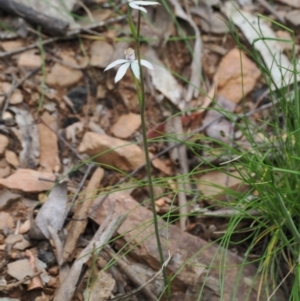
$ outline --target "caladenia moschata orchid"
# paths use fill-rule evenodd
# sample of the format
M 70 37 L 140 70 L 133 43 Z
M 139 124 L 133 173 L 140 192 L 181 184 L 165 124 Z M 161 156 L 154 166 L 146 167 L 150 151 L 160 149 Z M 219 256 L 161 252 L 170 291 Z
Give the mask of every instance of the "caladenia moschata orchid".
M 147 10 L 143 7 L 141 6 L 158 5 L 160 4 L 158 2 L 150 1 L 139 1 L 129 0 L 128 3 L 131 8 L 139 10 L 145 12 L 143 13 L 147 13 Z
M 164 256 L 161 243 L 158 222 L 158 217 L 156 209 L 151 169 L 151 162 L 148 147 L 145 112 L 145 106 L 146 102 L 145 95 L 145 89 L 142 65 L 150 69 L 154 69 L 152 64 L 145 60 L 141 59 L 140 38 L 141 18 L 142 14 L 141 12 L 147 13 L 147 10 L 142 6 L 156 5 L 160 3 L 152 1 L 141 1 L 127 0 L 128 8 L 128 23 L 136 45 L 137 59 L 135 59 L 135 51 L 131 48 L 129 48 L 124 51 L 125 59 L 118 59 L 107 66 L 104 71 L 106 71 L 118 65 L 122 64 L 119 68 L 115 77 L 115 83 L 116 83 L 123 78 L 129 67 L 134 75 L 134 80 L 136 88 L 137 96 L 139 102 L 141 115 L 142 132 L 145 155 L 146 166 L 149 194 L 153 215 L 153 221 L 158 250 L 163 271 L 164 282 L 168 300 L 171 300 L 169 287 L 169 283 L 164 263 Z M 131 9 L 137 9 L 138 11 L 137 26 L 133 20 Z
M 124 51 L 125 59 L 119 59 L 113 62 L 106 67 L 104 71 L 106 71 L 120 64 L 122 64 L 118 70 L 116 75 L 115 78 L 115 83 L 116 83 L 123 78 L 129 67 L 130 67 L 135 77 L 139 80 L 140 80 L 140 72 L 138 60 L 135 59 L 135 53 L 133 49 L 129 48 Z M 146 67 L 149 69 L 154 70 L 153 65 L 149 62 L 145 60 L 141 59 L 140 61 L 141 65 Z

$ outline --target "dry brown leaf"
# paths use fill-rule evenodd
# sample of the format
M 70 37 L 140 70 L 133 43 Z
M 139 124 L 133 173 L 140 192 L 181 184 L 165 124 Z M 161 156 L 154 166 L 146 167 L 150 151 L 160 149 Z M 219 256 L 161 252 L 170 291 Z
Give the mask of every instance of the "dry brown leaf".
M 129 137 L 137 130 L 138 130 L 141 124 L 141 117 L 139 114 L 129 113 L 130 114 L 121 115 L 116 123 L 112 126 L 111 131 L 114 136 L 124 139 Z
M 163 172 L 164 173 L 169 176 L 172 176 L 173 174 L 173 172 L 172 167 L 167 165 L 164 161 L 159 158 L 155 158 L 157 159 L 152 160 L 152 165 L 156 168 Z M 151 158 L 154 155 L 150 155 Z
M 59 172 L 61 165 L 59 157 L 58 144 L 57 136 L 54 131 L 56 122 L 54 117 L 52 116 L 46 111 L 41 117 L 41 118 L 46 125 L 42 123 L 38 123 L 38 128 L 40 147 L 40 164 L 43 168 L 43 170 L 48 172 L 52 171 L 55 172 Z M 53 131 L 49 129 L 49 127 L 53 129 Z
M 0 180 L 0 185 L 8 188 L 20 190 L 26 192 L 37 192 L 46 191 L 52 188 L 53 184 L 55 180 L 55 175 L 51 173 L 45 172 L 36 171 L 28 169 L 18 169 L 15 173 L 8 177 L 3 179 L 2 177 Z
M 108 166 L 110 166 L 126 171 L 130 171 L 136 168 L 145 163 L 145 157 L 144 153 L 141 148 L 136 145 L 126 141 L 106 135 L 102 135 L 97 133 L 90 132 L 86 132 L 81 143 L 79 147 L 79 152 L 88 154 L 90 157 L 94 157 L 95 161 L 102 163 Z
M 235 103 L 238 103 L 243 97 L 253 90 L 257 80 L 261 74 L 257 66 L 241 51 L 236 48 L 234 48 L 225 55 L 222 60 L 218 68 L 217 72 L 215 76 L 214 81 L 218 83 L 217 90 L 217 94 L 222 96 L 226 98 Z M 243 73 L 241 75 L 241 69 Z

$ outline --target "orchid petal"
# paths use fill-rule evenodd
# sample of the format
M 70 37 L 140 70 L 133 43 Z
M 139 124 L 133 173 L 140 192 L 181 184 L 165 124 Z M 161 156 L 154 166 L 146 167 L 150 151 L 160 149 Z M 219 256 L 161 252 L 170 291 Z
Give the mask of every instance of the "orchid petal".
M 133 61 L 135 62 L 132 62 L 130 66 L 131 66 L 131 69 L 135 77 L 139 80 L 140 80 L 140 72 L 139 65 L 137 60 Z
M 154 68 L 152 64 L 152 63 L 149 62 L 149 61 L 142 59 L 141 60 L 141 65 L 142 65 L 146 67 L 151 70 L 155 69 Z
M 121 66 L 120 67 L 117 72 L 115 79 L 115 83 L 116 83 L 123 78 L 130 65 L 130 64 L 127 60 L 126 63 L 125 63 Z
M 143 12 L 147 13 L 147 10 L 144 8 L 139 6 L 134 2 L 130 2 L 129 5 L 131 8 L 143 11 Z
M 128 60 L 124 59 L 119 59 L 115 61 L 108 65 L 104 70 L 105 71 L 106 71 L 120 64 L 122 64 L 128 62 Z

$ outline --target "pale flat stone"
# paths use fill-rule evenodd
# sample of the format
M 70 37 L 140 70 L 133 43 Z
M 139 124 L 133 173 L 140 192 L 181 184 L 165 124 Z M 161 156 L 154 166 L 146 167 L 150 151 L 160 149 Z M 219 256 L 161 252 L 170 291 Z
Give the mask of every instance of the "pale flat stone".
M 72 86 L 77 83 L 82 79 L 83 75 L 83 73 L 79 70 L 73 69 L 62 65 L 58 63 L 56 63 L 46 77 L 46 84 L 52 87 L 57 86 L 64 87 L 68 87 Z
M 112 126 L 111 131 L 113 135 L 119 138 L 127 138 L 131 136 L 141 125 L 141 116 L 138 114 L 131 113 L 124 115 L 120 116 L 120 117 L 116 123 Z
M 37 52 L 36 50 L 30 50 L 20 54 L 18 61 L 18 65 L 19 67 L 23 67 L 31 69 L 34 69 L 39 67 L 42 65 L 42 61 L 41 57 Z
M 46 77 L 46 84 L 52 87 L 58 86 L 67 88 L 72 86 L 76 84 L 82 79 L 83 75 L 83 74 L 80 70 L 74 69 L 58 63 L 56 63 L 52 68 L 50 72 L 48 73 Z M 65 62 L 72 65 L 78 65 L 74 58 L 68 53 L 62 53 L 61 56 L 64 62 Z
M 111 63 L 112 56 L 114 52 L 114 49 L 112 45 L 104 41 L 94 41 L 92 45 L 90 51 L 91 55 L 90 64 L 95 67 L 104 68 Z

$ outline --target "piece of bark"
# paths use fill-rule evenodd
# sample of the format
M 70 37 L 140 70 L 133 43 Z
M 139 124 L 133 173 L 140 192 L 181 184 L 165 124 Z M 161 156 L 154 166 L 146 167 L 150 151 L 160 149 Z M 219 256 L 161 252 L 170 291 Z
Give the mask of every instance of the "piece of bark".
M 65 35 L 67 30 L 69 26 L 69 23 L 59 19 L 41 13 L 27 6 L 12 0 L 0 0 L 0 9 L 8 13 L 16 15 L 21 17 L 30 23 L 40 26 L 46 34 L 47 33 L 53 36 L 61 36 Z
M 64 248 L 63 253 L 63 257 L 64 261 L 68 260 L 73 253 L 75 249 L 78 240 L 80 236 L 84 231 L 86 227 L 89 209 L 93 202 L 95 197 L 97 196 L 97 189 L 104 175 L 104 170 L 100 167 L 95 170 L 88 184 L 83 202 L 77 205 L 75 211 L 74 215 L 68 227 L 68 234 Z
M 234 295 L 240 300 L 257 301 L 258 293 L 257 295 L 258 287 L 254 283 L 258 278 L 256 276 L 257 270 L 254 265 L 244 263 L 242 258 L 236 255 L 202 239 L 182 231 L 177 226 L 166 224 L 163 220 L 159 220 L 160 236 L 163 250 L 164 258 L 168 259 L 168 250 L 171 251 L 172 258 L 167 268 L 168 274 L 176 275 L 172 283 L 173 290 L 184 290 L 188 287 L 192 286 L 200 290 L 204 285 L 201 296 L 201 300 L 220 301 L 231 301 Z M 134 257 L 138 260 L 148 264 L 152 268 L 158 270 L 160 267 L 159 255 L 157 247 L 153 224 L 153 213 L 141 206 L 130 196 L 121 192 L 117 192 L 109 195 L 105 202 L 98 206 L 96 205 L 91 208 L 90 217 L 99 224 L 102 224 L 106 216 L 114 210 L 113 216 L 124 214 L 128 214 L 127 218 L 117 231 L 119 235 L 123 238 L 116 243 L 120 245 L 123 242 L 129 242 L 130 255 Z M 284 300 L 281 295 L 279 290 L 277 293 L 278 300 Z M 263 291 L 258 300 L 266 300 Z M 268 283 L 263 282 L 263 286 L 267 287 Z M 224 279 L 224 283 L 220 283 L 220 279 Z M 223 291 L 219 291 L 221 286 Z

